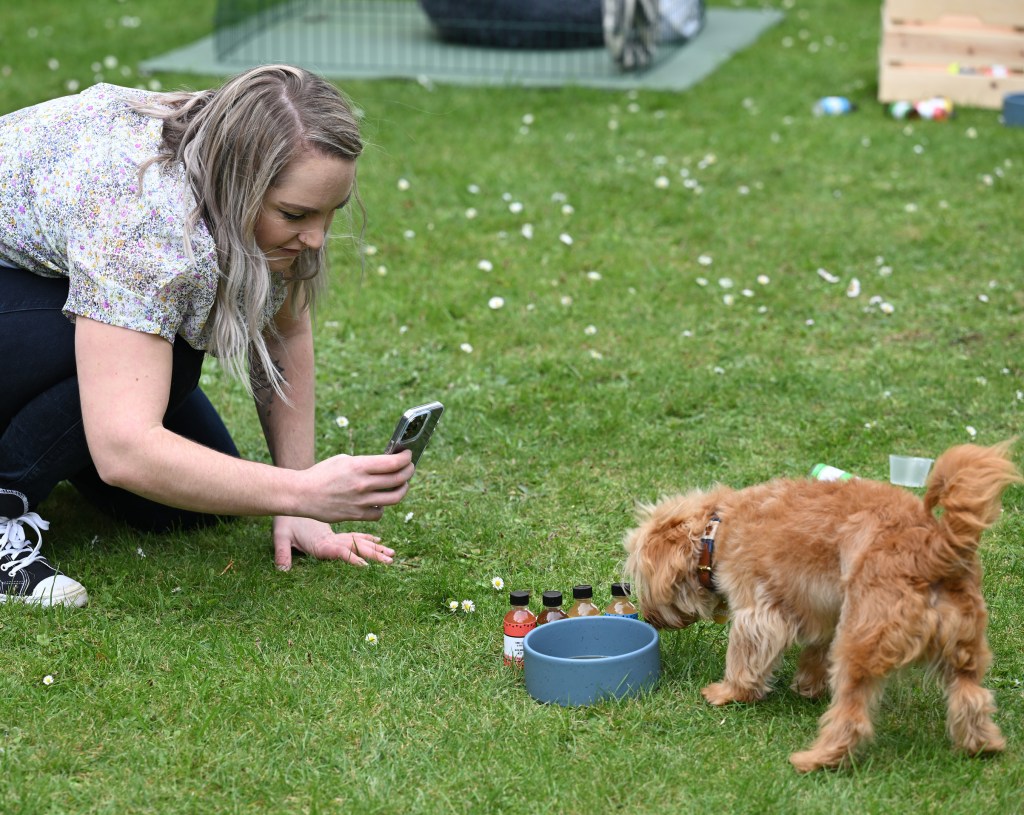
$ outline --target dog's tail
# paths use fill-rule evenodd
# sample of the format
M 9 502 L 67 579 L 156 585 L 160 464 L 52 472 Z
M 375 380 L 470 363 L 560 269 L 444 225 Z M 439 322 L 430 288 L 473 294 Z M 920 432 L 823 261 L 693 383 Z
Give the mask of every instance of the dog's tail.
M 997 520 L 1001 511 L 1001 495 L 1007 486 L 1017 483 L 1024 483 L 1024 478 L 1007 455 L 1015 440 L 1010 440 L 988 447 L 966 444 L 950 448 L 938 458 L 928 480 L 924 503 L 928 512 L 932 514 L 937 506 L 944 510 L 937 520 L 957 559 L 968 557 L 978 548 L 981 533 Z

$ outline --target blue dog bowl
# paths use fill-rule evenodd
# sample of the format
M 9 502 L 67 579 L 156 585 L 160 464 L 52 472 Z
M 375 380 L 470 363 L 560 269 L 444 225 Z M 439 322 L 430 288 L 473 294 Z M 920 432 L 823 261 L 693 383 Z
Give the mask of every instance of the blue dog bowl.
M 1008 94 L 1004 97 L 1003 115 L 1004 124 L 1008 126 L 1013 126 L 1024 127 L 1024 94 L 1020 93 Z
M 527 691 L 536 701 L 567 706 L 589 705 L 606 699 L 634 696 L 653 687 L 660 676 L 659 634 L 651 625 L 635 619 L 613 616 L 595 616 L 560 620 L 532 629 L 524 639 L 524 671 Z

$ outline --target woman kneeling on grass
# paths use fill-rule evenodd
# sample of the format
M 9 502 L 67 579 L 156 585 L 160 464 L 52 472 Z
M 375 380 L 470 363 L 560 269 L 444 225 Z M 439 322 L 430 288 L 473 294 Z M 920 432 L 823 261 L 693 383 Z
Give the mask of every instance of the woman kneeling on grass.
M 299 68 L 277 65 L 250 70 L 213 91 L 157 94 L 104 84 L 0 117 L 0 354 L 5 366 L 0 407 L 0 600 L 85 606 L 88 594 L 81 584 L 53 568 L 40 553 L 41 531 L 49 527 L 34 510 L 60 480 L 69 480 L 94 503 L 136 527 L 152 531 L 203 526 L 219 516 L 272 515 L 276 567 L 290 569 L 293 550 L 363 566 L 369 560 L 389 563 L 394 552 L 370 534 L 333 532 L 330 522 L 380 519 L 383 507 L 401 502 L 413 472 L 409 453 L 315 460 L 313 347 L 310 310 L 325 281 L 325 240 L 335 212 L 356 198 L 356 160 L 363 147 L 351 109 L 333 85 Z M 274 466 L 241 459 L 230 435 L 198 384 L 205 351 L 222 358 L 253 394 Z

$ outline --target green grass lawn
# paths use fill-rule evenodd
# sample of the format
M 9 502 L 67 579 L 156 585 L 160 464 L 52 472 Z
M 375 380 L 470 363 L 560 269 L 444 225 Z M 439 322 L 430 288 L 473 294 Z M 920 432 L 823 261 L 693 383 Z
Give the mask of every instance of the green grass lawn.
M 811 742 L 824 707 L 789 692 L 793 656 L 779 670 L 779 689 L 761 704 L 714 709 L 698 693 L 722 674 L 728 629 L 708 623 L 661 635 L 662 681 L 646 697 L 576 709 L 538 706 L 501 662 L 501 623 L 509 589 L 563 589 L 588 581 L 606 603 L 636 502 L 717 481 L 742 486 L 777 476 L 802 476 L 820 460 L 871 478 L 887 479 L 889 453 L 930 456 L 965 440 L 991 444 L 1019 433 L 1024 399 L 1021 347 L 1024 130 L 1002 127 L 995 111 L 963 109 L 948 123 L 895 122 L 876 101 L 879 4 L 865 0 L 786 0 L 784 21 L 688 93 L 469 88 L 390 81 L 340 83 L 366 116 L 359 185 L 369 213 L 365 272 L 339 224 L 331 291 L 318 322 L 320 453 L 379 453 L 402 408 L 438 398 L 448 409 L 404 504 L 387 512 L 378 532 L 398 552 L 394 566 L 364 569 L 301 560 L 289 574 L 274 571 L 267 519 L 243 520 L 202 534 L 142 537 L 101 518 L 70 489 L 60 488 L 40 510 L 51 523 L 44 551 L 89 589 L 91 604 L 82 612 L 0 607 L 6 669 L 0 679 L 0 809 L 5 813 L 521 813 L 1003 813 L 1020 812 L 1024 781 L 1024 490 L 1013 488 L 982 549 L 995 664 L 989 676 L 1009 750 L 991 761 L 961 758 L 947 744 L 942 693 L 919 671 L 892 681 L 877 719 L 877 739 L 852 769 L 797 777 L 786 758 Z M 217 77 L 137 75 L 138 62 L 209 34 L 215 1 L 38 0 L 4 9 L 0 23 L 0 113 L 103 81 L 175 88 L 213 86 Z M 211 362 L 203 381 L 247 456 L 267 460 L 255 413 L 242 392 Z M 859 105 L 849 117 L 814 118 L 812 103 L 834 93 Z M 473 613 L 448 611 L 450 599 L 474 601 Z

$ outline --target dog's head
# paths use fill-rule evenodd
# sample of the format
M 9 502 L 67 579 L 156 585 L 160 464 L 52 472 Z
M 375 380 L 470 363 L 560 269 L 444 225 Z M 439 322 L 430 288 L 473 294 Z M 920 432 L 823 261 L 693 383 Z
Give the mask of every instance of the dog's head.
M 624 543 L 627 554 L 625 570 L 635 587 L 644 619 L 658 628 L 684 628 L 699 619 L 711 619 L 720 603 L 720 597 L 701 586 L 697 569 L 701 549 L 700 538 L 714 509 L 714 500 L 705 492 L 692 492 L 685 495 L 665 499 L 654 505 L 641 505 L 639 509 L 639 526 L 627 533 Z

